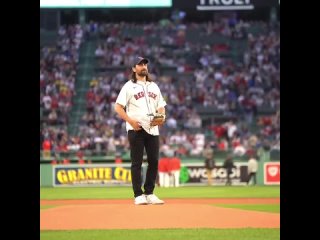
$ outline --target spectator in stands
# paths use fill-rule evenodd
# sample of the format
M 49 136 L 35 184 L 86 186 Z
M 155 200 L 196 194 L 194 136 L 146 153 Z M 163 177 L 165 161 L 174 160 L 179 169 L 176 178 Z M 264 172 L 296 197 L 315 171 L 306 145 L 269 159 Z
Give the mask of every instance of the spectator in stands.
M 242 145 L 247 149 L 253 149 L 264 143 L 264 138 L 268 139 L 270 146 L 280 146 L 280 116 L 270 124 L 269 120 L 264 121 L 264 127 L 258 126 L 258 132 L 262 129 L 256 145 L 249 137 L 258 133 L 249 131 L 250 127 L 250 122 L 254 120 L 255 112 L 258 107 L 279 109 L 280 105 L 280 36 L 272 28 L 268 29 L 262 34 L 248 34 L 247 43 L 249 47 L 243 52 L 243 59 L 241 63 L 224 57 L 219 53 L 230 54 L 231 47 L 227 44 L 220 44 L 206 45 L 188 38 L 189 33 L 196 30 L 199 37 L 204 36 L 209 40 L 216 33 L 228 38 L 247 37 L 246 30 L 251 23 L 243 22 L 238 19 L 230 21 L 222 18 L 206 23 L 193 23 L 177 26 L 166 23 L 135 24 L 125 23 L 117 25 L 110 23 L 88 23 L 83 29 L 78 25 L 60 27 L 58 35 L 57 46 L 53 47 L 46 46 L 40 49 L 40 87 L 41 105 L 44 109 L 41 122 L 46 124 L 44 131 L 55 124 L 54 133 L 51 137 L 52 147 L 60 144 L 56 133 L 60 127 L 64 128 L 68 127 L 68 117 L 72 104 L 72 98 L 75 93 L 75 79 L 79 54 L 79 47 L 84 35 L 90 35 L 94 34 L 99 37 L 97 61 L 100 67 L 115 65 L 119 67 L 132 65 L 132 55 L 137 54 L 146 54 L 155 57 L 157 62 L 151 71 L 163 91 L 163 95 L 168 103 L 168 121 L 162 130 L 169 146 L 181 147 L 186 155 L 198 156 L 204 150 L 192 134 L 192 127 L 199 122 L 191 120 L 191 111 L 198 115 L 197 106 L 203 106 L 209 108 L 218 107 L 224 110 L 224 117 L 234 116 L 237 121 L 237 130 Z M 102 78 L 98 73 L 91 85 L 93 94 L 92 100 L 87 99 L 88 108 L 85 119 L 81 122 L 80 126 L 86 134 L 81 135 L 82 149 L 86 154 L 90 152 L 89 148 L 96 149 L 99 144 L 91 140 L 105 132 L 107 133 L 100 144 L 100 151 L 108 151 L 108 140 L 112 138 L 120 144 L 110 143 L 111 153 L 116 151 L 115 147 L 124 146 L 127 151 L 129 146 L 119 142 L 118 133 L 114 126 L 120 126 L 120 135 L 124 124 L 117 125 L 107 120 L 114 118 L 112 109 L 118 92 L 128 72 L 120 69 L 115 73 Z M 216 127 L 215 137 L 217 143 L 229 133 L 224 124 L 218 122 L 212 126 Z M 153 37 L 158 36 L 159 40 L 176 47 L 174 52 L 165 47 L 155 41 L 149 41 L 148 36 Z M 169 141 L 170 137 L 186 123 L 188 128 L 184 130 L 184 137 L 180 136 L 173 141 Z M 147 34 L 143 37 L 130 36 L 129 30 L 142 28 Z M 226 142 L 235 149 L 233 138 L 228 138 Z M 247 119 L 248 124 L 246 128 L 240 128 L 240 124 Z M 168 64 L 175 67 L 168 71 L 163 67 Z M 202 127 L 206 127 L 208 123 L 200 121 Z M 189 75 L 187 69 L 193 69 L 193 73 Z M 68 143 L 72 136 L 67 136 Z
M 115 155 L 115 163 L 117 164 L 121 164 L 123 161 L 120 154 L 118 153 L 116 154 Z
M 228 140 L 231 140 L 232 139 L 234 135 L 237 130 L 237 127 L 235 123 L 231 120 L 229 123 L 228 122 L 226 126 L 227 130 L 227 134 Z
M 233 154 L 236 156 L 244 156 L 246 153 L 247 152 L 245 148 L 242 144 L 237 145 L 234 149 Z
M 170 128 L 176 129 L 177 127 L 177 123 L 176 119 L 171 116 L 171 117 L 168 118 L 166 122 L 166 125 Z
M 218 145 L 218 149 L 222 151 L 228 151 L 228 141 L 224 138 L 222 138 L 219 143 Z
M 85 162 L 84 155 L 82 151 L 78 151 L 76 154 L 76 155 L 78 159 L 78 164 L 85 164 Z
M 44 140 L 42 145 L 43 153 L 43 158 L 48 159 L 51 157 L 51 142 L 48 138 Z

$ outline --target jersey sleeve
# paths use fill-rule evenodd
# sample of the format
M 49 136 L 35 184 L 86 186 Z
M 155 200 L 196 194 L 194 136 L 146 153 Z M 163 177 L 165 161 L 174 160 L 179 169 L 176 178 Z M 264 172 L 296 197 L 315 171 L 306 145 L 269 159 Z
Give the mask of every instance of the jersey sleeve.
M 166 102 L 163 97 L 159 88 L 159 97 L 158 101 L 157 108 L 164 107 L 167 105 Z
M 116 104 L 117 103 L 125 107 L 127 105 L 128 99 L 128 84 L 125 84 L 120 91 L 116 100 Z

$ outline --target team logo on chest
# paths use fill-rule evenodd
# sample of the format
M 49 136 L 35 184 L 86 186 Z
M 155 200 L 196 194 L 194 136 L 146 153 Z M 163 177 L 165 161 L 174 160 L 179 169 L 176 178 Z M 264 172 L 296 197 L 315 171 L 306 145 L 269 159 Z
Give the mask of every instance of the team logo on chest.
M 134 98 L 137 100 L 145 96 L 144 92 L 140 91 L 142 92 L 138 92 L 137 94 L 134 94 Z
M 157 95 L 152 92 L 148 92 L 148 96 L 154 99 L 156 99 Z
M 139 92 L 136 94 L 134 94 L 134 98 L 137 100 L 145 96 L 145 94 L 142 90 L 141 92 Z M 157 96 L 158 95 L 152 92 L 148 92 L 148 97 L 150 97 L 154 99 L 156 99 Z

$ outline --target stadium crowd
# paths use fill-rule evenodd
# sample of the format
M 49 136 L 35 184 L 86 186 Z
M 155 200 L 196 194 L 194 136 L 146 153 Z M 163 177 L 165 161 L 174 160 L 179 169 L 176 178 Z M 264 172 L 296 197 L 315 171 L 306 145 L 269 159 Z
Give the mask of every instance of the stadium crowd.
M 157 23 L 141 24 L 120 23 L 116 24 L 108 23 L 100 24 L 92 22 L 83 27 L 77 25 L 59 28 L 57 46 L 53 48 L 45 47 L 41 49 L 40 66 L 40 105 L 43 110 L 40 145 L 41 149 L 49 148 L 54 152 L 82 151 L 86 154 L 93 153 L 108 155 L 126 151 L 129 146 L 125 132 L 125 123 L 117 117 L 113 110 L 113 105 L 122 86 L 128 79 L 135 55 L 150 57 L 151 63 L 149 69 L 151 76 L 158 84 L 167 103 L 167 120 L 161 131 L 161 152 L 164 153 L 172 148 L 180 156 L 200 156 L 207 141 L 214 147 L 222 151 L 230 151 L 239 156 L 255 151 L 260 147 L 280 149 L 280 37 L 278 31 L 264 23 L 259 23 L 266 30 L 262 33 L 254 35 L 248 31 L 251 23 L 221 18 L 218 22 L 178 24 L 163 20 Z M 72 106 L 72 98 L 76 93 L 75 85 L 80 44 L 95 35 L 98 40 L 98 45 L 94 52 L 98 69 L 109 67 L 124 67 L 111 74 L 99 73 L 90 81 L 86 97 L 86 112 L 81 118 L 77 136 L 70 136 L 67 131 L 69 113 Z M 232 51 L 231 46 L 226 43 L 212 44 L 204 44 L 188 40 L 188 31 L 196 31 L 202 36 L 209 36 L 215 33 L 236 41 L 246 41 L 247 47 L 240 62 L 235 62 L 232 58 L 222 57 Z M 201 108 L 216 108 L 228 119 L 224 122 L 204 124 L 198 111 Z M 262 107 L 267 107 L 277 110 L 272 116 L 258 116 L 258 109 Z M 164 71 L 165 66 L 174 70 L 169 73 Z M 252 125 L 257 125 L 256 131 L 250 131 Z M 151 42 L 150 39 L 159 39 Z

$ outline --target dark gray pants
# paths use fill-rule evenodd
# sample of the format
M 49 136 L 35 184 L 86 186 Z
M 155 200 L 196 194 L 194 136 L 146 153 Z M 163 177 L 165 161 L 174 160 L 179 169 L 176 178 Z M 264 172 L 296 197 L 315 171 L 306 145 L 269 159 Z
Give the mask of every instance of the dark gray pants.
M 251 172 L 248 177 L 247 184 L 247 186 L 252 178 L 253 178 L 253 185 L 256 185 L 257 182 L 256 177 L 256 172 Z

